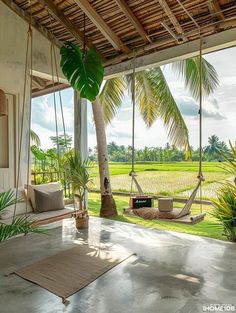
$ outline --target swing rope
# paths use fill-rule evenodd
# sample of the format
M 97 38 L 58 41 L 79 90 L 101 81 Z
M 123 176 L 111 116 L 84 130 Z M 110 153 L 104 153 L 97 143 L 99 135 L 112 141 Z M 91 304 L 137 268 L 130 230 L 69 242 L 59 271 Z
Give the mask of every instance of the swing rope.
M 133 193 L 133 187 L 135 183 L 135 185 L 139 193 L 139 195 L 143 195 L 144 194 L 142 189 L 138 182 L 136 177 L 137 175 L 135 171 L 135 144 L 134 140 L 135 134 L 135 115 L 136 99 L 136 95 L 135 84 L 136 80 L 135 77 L 136 73 L 135 68 L 135 51 L 134 53 L 133 57 L 133 61 L 132 78 L 131 83 L 132 103 L 132 154 L 131 171 L 129 174 L 130 177 L 131 175 L 131 180 L 130 197 Z
M 198 178 L 200 182 L 200 211 L 202 214 L 202 182 L 205 180 L 203 175 L 202 166 L 203 153 L 202 142 L 202 118 L 203 120 L 202 111 L 203 94 L 202 85 L 202 41 L 201 32 L 200 35 L 200 40 L 199 59 L 199 71 L 200 69 L 199 78 L 199 83 L 200 87 L 199 94 L 199 169 Z
M 26 95 L 28 72 L 29 70 L 30 82 L 30 90 L 29 95 L 30 97 L 29 102 L 29 106 L 28 129 L 28 136 L 27 140 L 28 144 L 27 165 L 27 182 L 26 189 L 27 187 L 26 203 L 26 214 L 28 217 L 28 209 L 29 191 L 28 193 L 29 185 L 30 173 L 29 169 L 30 167 L 30 139 L 31 117 L 31 111 L 32 89 L 32 72 L 33 54 L 32 25 L 32 17 L 31 19 L 32 14 L 30 14 L 30 19 L 27 34 L 26 53 L 25 58 L 24 81 L 23 93 L 22 106 L 21 120 L 20 129 L 20 135 L 19 139 L 17 167 L 16 184 L 16 188 L 14 208 L 12 222 L 14 222 L 16 218 L 17 203 L 19 192 L 20 172 L 20 168 L 22 156 L 23 135 L 24 125 L 26 101 Z
M 66 136 L 65 123 L 64 113 L 62 99 L 61 92 L 60 88 L 58 91 L 59 95 L 59 99 L 61 115 L 62 122 L 63 132 L 65 143 L 66 150 L 68 153 L 68 148 Z M 56 57 L 55 46 L 52 42 L 53 58 L 54 56 L 55 69 L 57 81 L 58 85 L 60 82 L 59 77 L 58 68 L 56 60 Z M 55 88 L 53 88 L 53 92 L 55 93 Z
M 30 21 L 30 30 L 29 28 L 30 34 L 30 39 L 31 37 L 30 46 L 30 83 L 29 102 L 29 108 L 28 127 L 28 145 L 27 164 L 27 189 L 26 187 L 27 192 L 26 211 L 26 222 L 27 220 L 28 216 L 28 212 L 29 192 L 29 188 L 31 171 L 31 151 L 30 147 L 31 139 L 30 133 L 31 125 L 32 105 L 32 86 L 33 80 L 32 76 L 33 62 L 33 40 L 31 23 Z
M 50 51 L 51 63 L 51 72 L 53 91 L 53 102 L 54 114 L 55 124 L 56 142 L 57 153 L 58 169 L 58 177 L 60 181 L 61 179 L 61 175 L 60 171 L 61 167 L 60 156 L 59 139 L 58 123 L 57 116 L 57 109 L 56 94 L 55 89 L 54 74 L 53 49 L 53 44 L 51 43 Z

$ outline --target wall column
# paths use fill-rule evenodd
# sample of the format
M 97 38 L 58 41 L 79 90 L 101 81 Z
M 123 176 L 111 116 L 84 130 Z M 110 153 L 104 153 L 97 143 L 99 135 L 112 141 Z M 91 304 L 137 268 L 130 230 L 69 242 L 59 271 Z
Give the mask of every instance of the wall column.
M 82 98 L 80 98 L 79 94 L 75 90 L 74 95 L 74 146 L 75 150 L 80 152 L 82 159 L 84 159 L 88 157 L 88 153 L 87 132 L 87 100 Z

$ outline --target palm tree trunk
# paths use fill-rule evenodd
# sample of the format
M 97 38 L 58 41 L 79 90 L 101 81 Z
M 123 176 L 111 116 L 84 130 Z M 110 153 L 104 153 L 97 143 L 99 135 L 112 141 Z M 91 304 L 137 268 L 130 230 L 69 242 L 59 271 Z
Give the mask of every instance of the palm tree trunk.
M 105 217 L 116 216 L 117 214 L 116 205 L 112 194 L 110 181 L 109 166 L 108 160 L 107 143 L 106 139 L 105 126 L 102 110 L 99 98 L 97 97 L 95 101 L 93 101 L 92 106 L 95 125 L 96 131 L 97 143 L 98 157 L 99 169 L 100 181 L 101 197 L 101 201 L 100 216 Z

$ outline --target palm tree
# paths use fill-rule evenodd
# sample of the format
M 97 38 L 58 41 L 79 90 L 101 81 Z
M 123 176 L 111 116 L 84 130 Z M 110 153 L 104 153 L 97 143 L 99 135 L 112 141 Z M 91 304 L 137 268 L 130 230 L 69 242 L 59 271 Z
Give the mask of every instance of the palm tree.
M 136 97 L 136 103 L 143 119 L 147 126 L 151 127 L 158 118 L 162 119 L 168 130 L 168 136 L 172 144 L 179 148 L 189 149 L 189 139 L 187 127 L 167 83 L 164 75 L 162 69 L 159 67 L 154 69 L 137 72 L 135 77 L 136 83 L 135 87 Z M 124 94 L 128 91 L 131 95 L 132 85 L 132 75 L 127 75 L 122 77 L 117 77 L 106 81 L 100 95 L 100 99 L 103 109 L 104 117 L 106 124 L 110 123 L 116 114 L 118 108 L 122 106 Z M 185 85 L 195 99 L 199 101 L 200 87 L 200 82 L 199 57 L 193 58 L 173 63 L 171 68 L 176 75 L 184 79 Z M 218 76 L 214 68 L 210 63 L 203 59 L 202 68 L 203 96 L 209 96 L 215 90 L 218 85 Z
M 31 128 L 30 130 L 30 135 L 31 145 L 35 145 L 35 146 L 39 147 L 41 146 L 41 142 L 39 137 Z
M 111 121 L 115 115 L 118 107 L 122 106 L 123 97 L 127 89 L 131 90 L 132 78 L 130 74 L 123 77 L 119 77 L 106 81 L 99 96 L 98 97 L 99 88 L 101 84 L 101 68 L 97 57 L 91 48 L 83 59 L 80 48 L 70 43 L 65 47 L 61 48 L 61 66 L 64 74 L 67 78 L 72 86 L 80 92 L 81 97 L 84 97 L 91 101 L 97 138 L 98 159 L 101 191 L 101 203 L 100 216 L 111 216 L 117 214 L 115 202 L 112 195 L 110 180 L 105 124 Z M 156 119 L 161 118 L 168 129 L 168 134 L 171 141 L 177 147 L 184 147 L 189 150 L 188 130 L 176 103 L 168 86 L 161 68 L 154 68 L 156 69 L 147 70 L 136 73 L 136 102 L 140 112 L 144 120 L 149 127 L 154 123 Z M 200 82 L 200 66 L 199 57 L 191 59 L 177 62 L 173 68 L 184 78 L 186 86 L 192 93 L 195 98 L 199 98 Z M 203 91 L 205 95 L 209 95 L 218 85 L 218 78 L 215 69 L 205 60 L 202 61 L 202 71 Z
M 214 160 L 220 157 L 221 156 L 222 144 L 220 141 L 218 136 L 217 135 L 213 135 L 209 137 L 208 140 L 209 145 L 205 147 L 204 148 L 204 152 L 207 156 L 208 155 L 209 160 Z

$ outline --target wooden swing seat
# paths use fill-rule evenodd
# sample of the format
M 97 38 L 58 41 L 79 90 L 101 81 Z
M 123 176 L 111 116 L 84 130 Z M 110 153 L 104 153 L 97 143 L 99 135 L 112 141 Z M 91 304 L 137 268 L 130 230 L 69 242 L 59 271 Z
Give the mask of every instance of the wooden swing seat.
M 73 207 L 68 205 L 64 209 L 46 212 L 38 213 L 29 213 L 28 215 L 29 219 L 35 220 L 35 225 L 40 226 L 49 224 L 54 222 L 63 220 L 64 219 L 73 217 L 73 215 L 75 212 Z M 7 224 L 11 224 L 12 222 L 12 216 L 11 218 L 0 220 L 0 223 Z M 17 217 L 18 217 L 26 214 L 19 214 L 21 215 L 17 215 Z
M 193 225 L 198 223 L 204 220 L 206 213 L 202 213 L 197 215 L 191 215 L 190 213 L 180 217 L 177 217 L 181 211 L 181 209 L 175 208 L 174 208 L 172 212 L 164 212 L 166 213 L 161 212 L 156 208 L 145 208 L 135 209 L 128 208 L 124 209 L 124 211 L 125 216 L 126 215 L 138 217 L 145 219 L 152 220 L 157 220 L 170 222 L 186 224 Z

